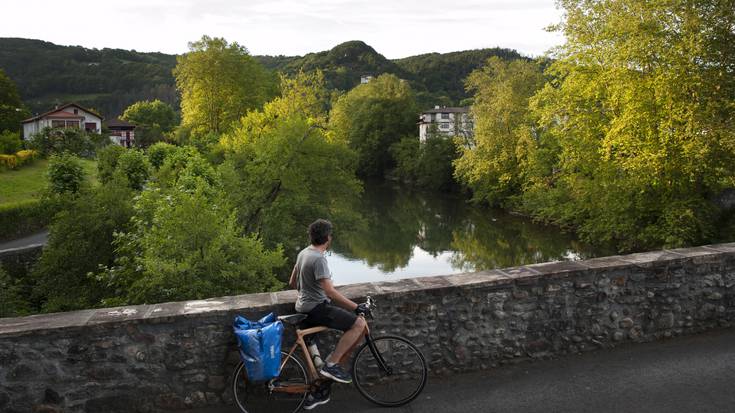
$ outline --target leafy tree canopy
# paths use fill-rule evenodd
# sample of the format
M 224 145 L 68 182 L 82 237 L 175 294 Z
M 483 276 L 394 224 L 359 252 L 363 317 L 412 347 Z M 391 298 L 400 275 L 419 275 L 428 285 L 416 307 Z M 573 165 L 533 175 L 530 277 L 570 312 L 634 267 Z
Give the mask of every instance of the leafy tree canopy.
M 225 39 L 203 36 L 200 40 L 189 43 L 189 52 L 177 58 L 177 64 L 174 70 L 177 87 L 182 97 L 181 108 L 183 125 L 191 128 L 193 133 L 200 134 L 227 132 L 248 111 L 260 107 L 270 96 L 273 90 L 269 74 L 256 60 L 249 55 L 247 49 L 236 42 L 228 43 Z
M 346 222 L 353 216 L 349 205 L 360 191 L 360 185 L 354 175 L 354 154 L 343 140 L 333 139 L 326 129 L 326 100 L 328 95 L 321 72 L 308 74 L 300 73 L 295 78 L 282 78 L 282 95 L 265 105 L 262 111 L 251 111 L 242 120 L 240 126 L 222 139 L 226 160 L 221 168 L 227 193 L 233 204 L 238 206 L 239 219 L 248 231 L 260 234 L 267 245 L 286 244 L 292 250 L 303 244 L 303 229 L 316 217 L 326 217 L 340 223 Z
M 404 136 L 416 134 L 417 109 L 413 92 L 408 84 L 393 75 L 385 74 L 368 83 L 360 85 L 338 99 L 330 115 L 330 126 L 336 139 L 346 143 L 357 153 L 358 159 L 357 172 L 361 177 L 382 177 L 395 163 L 389 152 L 390 146 Z
M 22 102 L 15 83 L 8 77 L 2 69 L 0 69 L 0 132 L 7 131 L 16 132 L 21 130 L 21 121 L 28 117 L 30 113 Z

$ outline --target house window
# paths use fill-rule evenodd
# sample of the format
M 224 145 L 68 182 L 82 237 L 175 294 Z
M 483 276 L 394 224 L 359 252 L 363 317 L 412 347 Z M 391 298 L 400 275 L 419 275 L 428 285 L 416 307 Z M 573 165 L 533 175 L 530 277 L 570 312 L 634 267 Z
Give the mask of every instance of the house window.
M 96 123 L 92 122 L 86 122 L 85 125 L 85 130 L 88 131 L 92 131 L 92 132 L 96 131 Z
M 76 116 L 78 113 L 78 109 L 73 109 L 73 112 Z
M 447 123 L 441 123 L 440 126 L 441 129 L 449 129 L 450 127 L 451 126 Z
M 52 120 L 51 123 L 52 128 L 78 128 L 81 126 L 80 125 L 79 121 L 75 120 Z
M 441 119 L 449 119 L 450 117 L 449 118 L 449 113 L 441 113 Z

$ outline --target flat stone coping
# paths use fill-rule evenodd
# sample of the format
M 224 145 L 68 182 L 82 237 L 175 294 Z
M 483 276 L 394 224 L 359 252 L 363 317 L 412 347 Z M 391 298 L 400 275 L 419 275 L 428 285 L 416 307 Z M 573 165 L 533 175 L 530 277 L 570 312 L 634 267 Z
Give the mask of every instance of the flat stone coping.
M 671 261 L 687 259 L 704 262 L 714 259 L 721 255 L 735 253 L 735 242 L 695 247 L 665 250 L 596 258 L 579 261 L 565 261 L 541 263 L 515 267 L 449 275 L 411 278 L 393 281 L 353 284 L 336 287 L 349 298 L 359 298 L 371 295 L 399 294 L 446 288 L 468 288 L 482 286 L 501 286 L 511 284 L 526 284 L 540 278 L 562 278 L 588 270 L 613 269 L 634 266 L 645 268 Z M 186 317 L 210 313 L 214 315 L 247 311 L 269 311 L 275 305 L 294 303 L 296 299 L 296 290 L 220 297 L 200 300 L 94 309 L 8 318 L 0 318 L 0 337 L 23 334 L 35 331 L 83 327 L 122 322 L 131 322 L 171 317 Z

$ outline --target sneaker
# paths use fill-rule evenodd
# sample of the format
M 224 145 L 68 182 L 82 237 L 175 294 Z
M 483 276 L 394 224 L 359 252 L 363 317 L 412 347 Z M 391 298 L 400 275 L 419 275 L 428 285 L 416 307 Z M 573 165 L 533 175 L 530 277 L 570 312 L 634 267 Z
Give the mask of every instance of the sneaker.
M 326 363 L 319 372 L 322 376 L 330 378 L 336 382 L 348 384 L 352 382 L 351 376 L 344 371 L 337 363 L 329 367 Z
M 304 410 L 310 410 L 317 406 L 328 403 L 330 399 L 329 391 L 324 391 L 321 389 L 308 393 L 303 405 Z

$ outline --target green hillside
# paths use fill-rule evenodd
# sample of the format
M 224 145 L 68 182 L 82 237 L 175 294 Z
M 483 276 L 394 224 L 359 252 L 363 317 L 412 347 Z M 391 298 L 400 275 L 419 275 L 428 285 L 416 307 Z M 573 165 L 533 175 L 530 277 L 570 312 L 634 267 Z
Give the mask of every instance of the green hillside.
M 61 46 L 39 40 L 12 38 L 0 38 L 0 66 L 16 83 L 24 101 L 34 114 L 45 111 L 57 104 L 71 101 L 99 110 L 107 118 L 118 116 L 130 104 L 143 99 L 159 99 L 176 107 L 179 103 L 172 71 L 176 63 L 176 56 L 159 53 L 146 53 L 117 49 L 89 49 L 78 46 Z M 362 41 L 351 41 L 338 45 L 330 50 L 299 56 L 254 56 L 267 68 L 287 74 L 322 69 L 329 87 L 339 90 L 348 90 L 359 84 L 361 75 L 377 75 L 390 73 L 408 81 L 416 92 L 420 107 L 429 107 L 435 104 L 456 105 L 468 96 L 464 89 L 464 78 L 491 56 L 513 59 L 521 57 L 516 51 L 498 48 L 464 51 L 441 54 L 433 53 L 393 60 L 389 60 Z
M 72 101 L 99 110 L 107 117 L 116 116 L 131 103 L 143 99 L 157 98 L 178 107 L 178 99 L 171 71 L 176 63 L 175 56 L 158 53 L 145 53 L 116 49 L 89 49 L 78 46 L 59 46 L 45 41 L 14 38 L 0 38 L 0 66 L 10 78 L 14 80 L 23 99 L 33 113 L 43 112 L 57 104 Z

